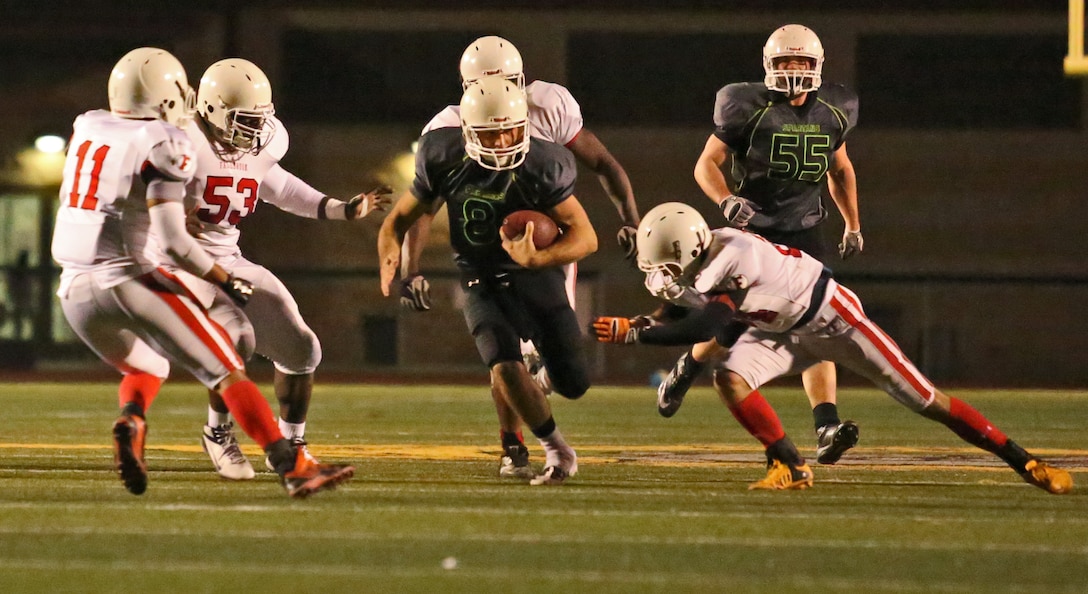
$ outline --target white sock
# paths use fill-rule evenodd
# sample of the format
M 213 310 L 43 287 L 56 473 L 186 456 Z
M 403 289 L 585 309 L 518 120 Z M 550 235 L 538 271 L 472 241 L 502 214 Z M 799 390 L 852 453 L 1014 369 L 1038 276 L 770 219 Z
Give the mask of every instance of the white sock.
M 545 467 L 550 466 L 556 466 L 560 465 L 560 450 L 569 450 L 570 446 L 565 441 L 557 427 L 550 435 L 544 438 L 538 438 L 545 452 Z
M 230 413 L 220 413 L 216 411 L 209 406 L 208 411 L 208 426 L 215 427 L 228 424 L 230 421 Z
M 306 422 L 296 423 L 290 423 L 280 418 L 278 424 L 281 432 L 286 439 L 291 440 L 297 437 L 301 439 L 304 438 Z

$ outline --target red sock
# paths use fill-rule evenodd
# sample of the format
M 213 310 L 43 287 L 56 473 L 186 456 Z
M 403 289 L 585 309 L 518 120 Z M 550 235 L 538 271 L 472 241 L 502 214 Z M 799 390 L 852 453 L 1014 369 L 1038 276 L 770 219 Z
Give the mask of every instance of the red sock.
M 164 379 L 142 372 L 137 372 L 124 375 L 119 387 L 119 404 L 121 409 L 131 403 L 139 406 L 141 410 L 146 412 L 157 395 Z
M 229 410 L 244 432 L 252 438 L 264 449 L 274 442 L 283 438 L 278 426 L 274 421 L 274 415 L 269 405 L 257 387 L 252 381 L 247 380 L 234 383 L 220 393 Z
M 949 409 L 951 418 L 946 425 L 955 433 L 965 441 L 990 452 L 994 452 L 1007 442 L 1007 436 L 995 426 L 978 411 L 968 404 L 951 396 Z
M 784 437 L 785 433 L 775 411 L 757 390 L 750 394 L 738 404 L 729 406 L 730 411 L 741 425 L 745 429 L 767 448 Z

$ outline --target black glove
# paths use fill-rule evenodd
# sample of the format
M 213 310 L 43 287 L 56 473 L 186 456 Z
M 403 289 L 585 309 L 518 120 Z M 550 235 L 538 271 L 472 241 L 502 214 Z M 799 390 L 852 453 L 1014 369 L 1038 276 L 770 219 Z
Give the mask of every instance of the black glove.
M 729 226 L 740 229 L 746 227 L 758 208 L 753 202 L 744 198 L 734 195 L 730 195 L 718 205 Z
M 239 306 L 244 307 L 252 296 L 254 292 L 254 285 L 249 281 L 229 275 L 227 280 L 223 283 L 219 283 L 219 287 Z
M 417 274 L 401 280 L 400 283 L 400 305 L 406 309 L 417 311 L 428 311 L 431 307 L 431 299 L 429 293 L 429 282 L 421 275 Z
M 616 237 L 619 245 L 624 251 L 624 255 L 625 259 L 634 262 L 637 256 L 637 248 L 636 244 L 637 228 L 629 225 L 624 225 L 619 230 Z
M 838 247 L 841 259 L 845 260 L 856 254 L 863 252 L 863 238 L 860 230 L 856 231 L 850 231 L 845 231 L 841 242 Z

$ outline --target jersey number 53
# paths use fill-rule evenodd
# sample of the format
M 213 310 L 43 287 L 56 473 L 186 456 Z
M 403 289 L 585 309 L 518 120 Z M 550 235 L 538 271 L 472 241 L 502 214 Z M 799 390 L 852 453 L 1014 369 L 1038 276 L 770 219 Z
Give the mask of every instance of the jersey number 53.
M 213 224 L 219 224 L 226 220 L 229 225 L 236 225 L 246 216 L 252 213 L 256 208 L 258 189 L 258 182 L 251 178 L 238 178 L 236 186 L 234 177 L 222 176 L 208 176 L 202 199 L 207 206 L 199 209 L 198 216 L 201 221 Z M 232 201 L 230 196 L 218 193 L 222 190 L 229 191 L 234 190 L 242 199 L 242 204 L 236 209 L 232 207 Z

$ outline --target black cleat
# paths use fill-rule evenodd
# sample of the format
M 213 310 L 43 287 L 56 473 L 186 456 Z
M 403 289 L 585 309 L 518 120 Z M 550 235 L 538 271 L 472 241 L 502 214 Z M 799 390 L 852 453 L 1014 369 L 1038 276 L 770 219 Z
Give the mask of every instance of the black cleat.
M 658 387 L 658 411 L 660 415 L 667 418 L 673 416 L 679 409 L 687 392 L 698 375 L 702 368 L 702 364 L 693 361 L 690 357 L 690 353 L 684 353 Z
M 826 425 L 817 430 L 817 440 L 816 461 L 821 464 L 832 465 L 839 461 L 843 454 L 857 444 L 859 439 L 859 427 L 854 421 L 848 420 L 836 425 Z

